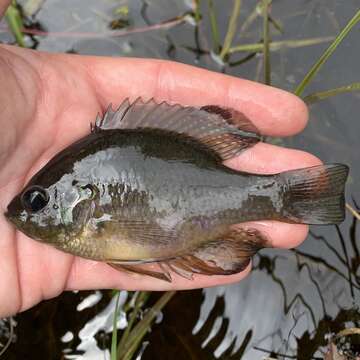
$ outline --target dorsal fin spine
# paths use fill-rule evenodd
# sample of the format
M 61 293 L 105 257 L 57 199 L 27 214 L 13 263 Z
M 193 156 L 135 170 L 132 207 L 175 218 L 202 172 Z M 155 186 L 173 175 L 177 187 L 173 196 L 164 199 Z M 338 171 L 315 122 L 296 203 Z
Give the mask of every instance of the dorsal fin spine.
M 152 99 L 145 102 L 139 97 L 131 104 L 127 98 L 114 112 L 110 104 L 102 119 L 97 118 L 95 124 L 94 131 L 99 131 L 109 129 L 134 129 L 139 128 L 159 129 L 186 135 L 204 144 L 218 153 L 219 156 L 224 160 L 235 156 L 243 150 L 256 144 L 261 138 L 257 132 L 252 132 L 247 129 L 255 128 L 253 124 L 240 113 L 230 109 L 224 109 L 218 106 L 210 105 L 201 109 L 193 107 L 184 107 L 178 104 L 172 106 L 166 102 L 157 103 Z M 236 118 L 229 118 L 230 114 L 235 114 Z M 235 127 L 239 124 L 240 128 Z

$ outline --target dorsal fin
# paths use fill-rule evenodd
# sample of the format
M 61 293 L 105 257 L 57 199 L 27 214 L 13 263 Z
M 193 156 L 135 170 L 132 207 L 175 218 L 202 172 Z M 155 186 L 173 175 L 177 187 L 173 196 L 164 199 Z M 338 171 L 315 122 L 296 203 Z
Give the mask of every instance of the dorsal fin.
M 189 136 L 199 141 L 216 152 L 220 156 L 222 160 L 227 160 L 237 155 L 243 150 L 256 144 L 261 138 L 257 129 L 243 114 L 232 109 L 225 108 L 215 105 L 210 105 L 200 108 L 178 105 L 180 104 L 171 105 L 166 102 L 158 103 L 151 99 L 146 102 L 139 98 L 132 103 L 127 99 L 114 111 L 110 105 L 103 117 L 98 116 L 93 126 L 91 126 L 92 132 L 98 132 L 103 130 L 116 129 L 134 129 L 149 128 L 165 130 Z

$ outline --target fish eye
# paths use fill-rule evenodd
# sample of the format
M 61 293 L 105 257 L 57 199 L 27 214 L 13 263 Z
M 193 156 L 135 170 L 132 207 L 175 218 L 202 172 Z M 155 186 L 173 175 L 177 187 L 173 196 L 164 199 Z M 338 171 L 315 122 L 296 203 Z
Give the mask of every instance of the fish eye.
M 41 187 L 39 186 L 33 186 L 29 188 L 22 194 L 21 201 L 23 205 L 28 211 L 33 212 L 37 212 L 41 210 L 48 204 L 49 200 L 49 195 L 47 191 Z

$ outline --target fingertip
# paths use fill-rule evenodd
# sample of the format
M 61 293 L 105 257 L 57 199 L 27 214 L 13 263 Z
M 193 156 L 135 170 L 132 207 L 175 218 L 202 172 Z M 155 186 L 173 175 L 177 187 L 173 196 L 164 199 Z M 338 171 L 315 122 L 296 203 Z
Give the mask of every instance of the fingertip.
M 301 98 L 293 94 L 283 90 L 275 88 L 271 88 L 272 93 L 271 99 L 269 99 L 269 103 L 274 112 L 274 118 L 278 119 L 278 123 L 270 124 L 269 125 L 277 126 L 282 128 L 284 132 L 283 135 L 289 136 L 294 135 L 302 131 L 306 127 L 308 120 L 308 108 Z M 273 130 L 269 129 L 268 131 L 270 135 Z M 281 132 L 281 130 L 277 130 L 277 132 Z
M 207 286 L 202 286 L 205 287 L 209 287 L 225 285 L 229 284 L 236 283 L 246 278 L 250 273 L 252 269 L 252 261 L 251 259 L 247 267 L 242 271 L 238 273 L 232 275 L 222 276 L 216 276 L 212 279 L 211 277 L 206 277 L 210 280 L 210 284 Z
M 248 223 L 247 222 L 246 226 L 255 228 L 261 232 L 267 238 L 269 243 L 269 247 L 289 249 L 299 246 L 306 238 L 309 230 L 309 226 L 304 224 L 298 224 L 288 223 L 277 221 L 258 221 L 260 222 Z
M 298 97 L 293 94 L 281 89 L 247 80 L 235 78 L 231 78 L 228 93 L 228 106 L 238 109 L 256 125 L 262 134 L 272 136 L 288 136 L 293 135 L 303 130 L 307 123 L 308 119 L 308 110 L 306 104 Z
M 304 101 L 299 97 L 295 95 L 292 95 L 293 101 L 294 102 L 293 109 L 293 114 L 295 121 L 295 122 L 298 126 L 298 127 L 294 129 L 296 134 L 302 131 L 307 125 L 309 118 L 309 111 L 308 107 Z

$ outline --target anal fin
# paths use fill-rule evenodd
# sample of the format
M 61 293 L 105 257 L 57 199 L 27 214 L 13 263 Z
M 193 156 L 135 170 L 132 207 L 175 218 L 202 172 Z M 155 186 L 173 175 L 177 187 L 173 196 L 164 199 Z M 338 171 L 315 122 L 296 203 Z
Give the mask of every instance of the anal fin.
M 169 282 L 173 281 L 172 280 L 169 272 L 164 269 L 164 268 L 160 267 L 160 271 L 159 272 L 145 269 L 140 265 L 142 264 L 130 265 L 111 263 L 107 263 L 111 266 L 117 270 L 124 271 L 124 270 L 131 273 L 136 273 L 141 275 L 145 275 Z
M 229 275 L 241 272 L 248 266 L 253 255 L 262 248 L 267 247 L 268 242 L 265 236 L 255 229 L 247 229 L 240 228 L 236 229 L 232 229 L 221 238 L 203 244 L 190 253 L 170 259 L 159 261 L 155 261 L 151 264 L 158 266 L 159 271 L 156 271 L 148 269 L 150 263 L 128 264 L 123 263 L 119 264 L 115 263 L 108 263 L 117 270 L 124 270 L 130 272 L 153 277 L 168 282 L 172 282 L 171 272 L 176 274 L 188 280 L 193 280 L 193 274 L 200 274 L 209 276 L 216 275 Z

